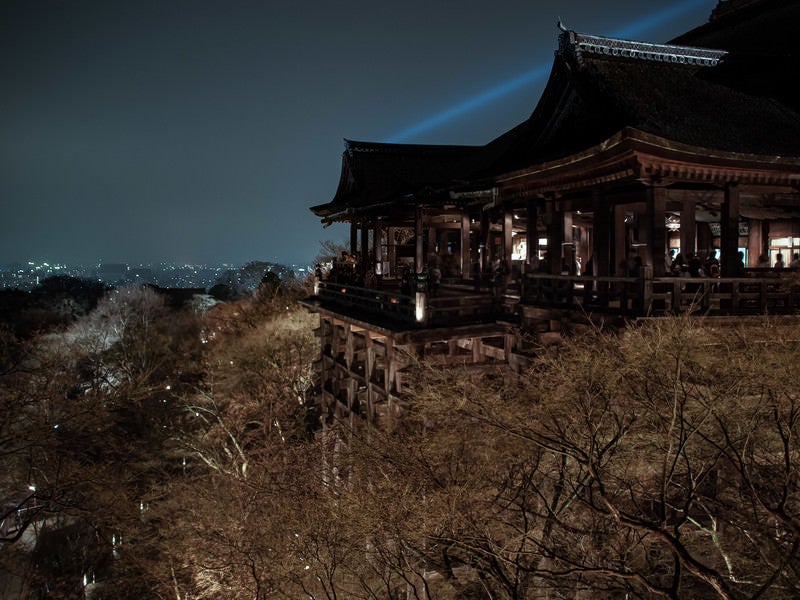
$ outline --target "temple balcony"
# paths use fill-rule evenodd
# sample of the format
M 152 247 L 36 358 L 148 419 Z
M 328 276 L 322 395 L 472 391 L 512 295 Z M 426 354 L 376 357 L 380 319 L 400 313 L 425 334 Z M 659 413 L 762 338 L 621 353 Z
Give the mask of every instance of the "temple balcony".
M 573 311 L 587 317 L 594 315 L 624 319 L 634 319 L 692 312 L 699 315 L 740 315 L 789 314 L 800 312 L 800 274 L 793 270 L 749 269 L 746 277 L 722 278 L 653 277 L 646 267 L 641 277 L 601 277 L 556 275 L 534 272 L 510 278 L 496 288 L 487 282 L 477 287 L 471 282 L 445 283 L 432 290 L 421 284 L 413 290 L 403 289 L 399 280 L 386 279 L 371 287 L 333 281 L 318 281 L 314 296 L 304 302 L 308 307 L 394 331 L 449 327 L 495 322 L 518 323 L 533 314 L 546 315 L 548 311 Z

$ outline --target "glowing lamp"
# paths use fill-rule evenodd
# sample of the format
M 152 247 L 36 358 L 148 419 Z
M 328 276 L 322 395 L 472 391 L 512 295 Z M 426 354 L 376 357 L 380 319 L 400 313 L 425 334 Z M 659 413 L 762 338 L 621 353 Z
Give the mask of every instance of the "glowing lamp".
M 426 294 L 423 292 L 416 292 L 415 313 L 415 319 L 417 323 L 424 323 L 426 319 Z

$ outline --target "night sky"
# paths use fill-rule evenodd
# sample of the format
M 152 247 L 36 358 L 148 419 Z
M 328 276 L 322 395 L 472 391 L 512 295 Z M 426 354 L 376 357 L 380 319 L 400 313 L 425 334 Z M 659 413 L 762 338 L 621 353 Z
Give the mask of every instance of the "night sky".
M 371 0 L 288 2 L 273 0 L 2 0 L 0 10 L 0 264 L 28 260 L 83 264 L 114 262 L 242 263 L 256 259 L 289 263 L 313 260 L 323 240 L 344 241 L 348 234 L 341 225 L 324 229 L 307 208 L 331 200 L 338 183 L 344 139 L 443 144 L 484 144 L 528 118 L 539 99 L 557 46 L 557 18 L 574 31 L 662 42 L 706 22 L 717 0 L 498 0 Z

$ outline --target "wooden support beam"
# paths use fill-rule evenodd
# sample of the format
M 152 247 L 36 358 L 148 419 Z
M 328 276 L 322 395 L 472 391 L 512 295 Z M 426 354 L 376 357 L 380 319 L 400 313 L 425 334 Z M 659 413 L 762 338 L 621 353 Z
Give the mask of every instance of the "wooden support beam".
M 725 189 L 723 202 L 721 208 L 721 240 L 720 275 L 727 277 L 742 276 L 739 272 L 738 244 L 739 234 L 740 198 L 739 187 L 734 184 L 728 184 Z
M 474 337 L 476 338 L 472 338 L 472 359 L 474 363 L 482 362 L 484 357 L 483 353 L 482 344 L 481 338 Z
M 424 241 L 423 230 L 424 226 L 423 219 L 423 211 L 422 207 L 418 206 L 415 211 L 415 222 L 414 226 L 415 230 L 415 246 L 414 269 L 415 274 L 418 275 L 423 272 L 424 264 Z
M 470 218 L 467 212 L 461 214 L 460 241 L 460 270 L 462 279 L 466 279 L 470 277 L 471 261 L 470 232 Z
M 384 378 L 384 389 L 387 397 L 396 391 L 395 382 L 397 370 L 393 341 L 391 338 L 387 338 L 385 342 L 385 363 L 384 367 L 385 371 Z
M 491 237 L 490 214 L 486 211 L 481 211 L 479 246 L 479 256 L 481 273 L 490 270 L 491 251 L 490 241 Z
M 356 254 L 358 247 L 358 222 L 354 219 L 350 224 L 350 254 Z
M 627 227 L 625 220 L 626 216 L 626 206 L 622 205 L 617 205 L 613 207 L 613 226 L 612 230 L 613 240 L 613 252 L 611 258 L 611 264 L 612 274 L 618 276 L 627 276 L 627 273 L 621 271 L 621 265 L 625 263 L 629 246 Z
M 373 230 L 373 248 L 374 264 L 372 267 L 376 275 L 383 276 L 383 231 L 380 224 L 380 221 L 376 221 Z
M 696 211 L 696 204 L 694 199 L 686 197 L 683 201 L 680 218 L 680 242 L 681 244 L 680 251 L 687 260 L 690 254 L 696 253 L 696 243 L 697 233 L 695 209 Z
M 563 226 L 562 257 L 562 261 L 560 269 L 562 273 L 566 266 L 568 275 L 574 275 L 576 271 L 576 250 L 574 241 L 573 220 L 573 212 L 562 212 Z
M 368 269 L 372 267 L 369 263 L 369 224 L 365 219 L 362 223 L 360 245 L 360 259 L 357 267 L 359 270 L 359 274 L 363 280 L 366 274 Z
M 547 238 L 548 242 L 547 251 L 547 271 L 552 274 L 560 274 L 563 260 L 562 256 L 564 239 L 564 213 L 556 209 L 555 201 L 549 201 L 547 205 Z
M 353 361 L 355 352 L 354 349 L 354 335 L 351 326 L 348 324 L 344 326 L 345 336 L 345 362 L 348 370 L 352 370 L 353 366 Z
M 534 199 L 528 199 L 526 205 L 526 256 L 525 261 L 526 267 L 526 271 L 530 271 L 538 262 L 538 228 L 537 230 L 538 215 L 536 203 Z
M 505 209 L 503 214 L 502 235 L 502 256 L 501 260 L 504 262 L 505 274 L 511 274 L 511 259 L 513 240 L 513 210 L 509 208 Z
M 367 335 L 365 338 L 366 349 L 365 372 L 365 377 L 367 385 L 367 404 L 366 408 L 367 420 L 371 422 L 374 415 L 374 407 L 375 401 L 373 388 L 371 384 L 373 380 L 373 376 L 375 367 L 375 348 L 371 336 Z
M 667 250 L 667 239 L 665 221 L 665 212 L 667 197 L 667 190 L 662 187 L 651 186 L 649 190 L 650 200 L 646 203 L 645 216 L 645 251 L 644 264 L 652 267 L 652 274 L 656 277 L 665 276 L 665 258 Z
M 514 348 L 515 339 L 513 334 L 509 333 L 504 334 L 504 359 L 507 363 L 510 358 Z
M 600 195 L 596 193 L 593 211 L 593 232 L 592 241 L 591 272 L 586 275 L 603 276 L 610 276 L 612 272 L 611 265 L 612 265 L 613 229 L 614 222 L 613 217 L 613 207 L 608 206 Z
M 395 276 L 396 266 L 397 266 L 396 257 L 396 245 L 394 236 L 395 232 L 395 228 L 391 227 L 387 227 L 387 255 L 388 271 L 382 275 L 387 277 L 391 276 Z

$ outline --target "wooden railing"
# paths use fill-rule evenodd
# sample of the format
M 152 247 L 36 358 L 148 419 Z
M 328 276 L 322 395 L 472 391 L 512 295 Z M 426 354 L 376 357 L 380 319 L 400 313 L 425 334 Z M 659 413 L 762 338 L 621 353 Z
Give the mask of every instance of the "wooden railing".
M 354 285 L 333 282 L 319 281 L 316 285 L 316 294 L 321 300 L 331 302 L 346 309 L 350 309 L 356 312 L 365 312 L 375 315 L 380 315 L 388 319 L 410 323 L 414 321 L 415 305 L 415 297 L 390 291 L 359 287 Z
M 582 309 L 588 312 L 603 311 L 626 315 L 638 315 L 642 312 L 646 297 L 645 282 L 644 278 L 596 277 L 589 277 L 535 273 L 529 273 L 524 276 L 521 297 L 521 303 L 539 306 L 570 309 Z
M 800 277 L 787 272 L 783 278 L 770 273 L 763 277 L 715 278 L 651 277 L 646 270 L 644 277 L 591 277 L 529 273 L 503 290 L 519 290 L 519 296 L 493 290 L 479 292 L 468 286 L 444 286 L 436 295 L 425 290 L 402 294 L 392 289 L 364 288 L 349 284 L 320 281 L 317 285 L 316 297 L 321 301 L 364 320 L 407 326 L 453 325 L 502 318 L 515 311 L 515 304 L 613 314 L 629 317 L 662 315 L 689 312 L 713 315 L 781 314 L 800 313 Z
M 443 286 L 435 295 L 425 290 L 402 294 L 392 290 L 367 288 L 347 284 L 319 281 L 316 288 L 316 295 L 323 302 L 333 303 L 338 307 L 356 314 L 366 313 L 371 317 L 407 325 L 423 326 L 449 324 L 459 324 L 484 320 L 492 317 L 503 305 L 493 294 L 476 292 L 465 286 Z
M 800 311 L 800 279 L 787 272 L 783 278 L 769 272 L 762 277 L 724 278 L 694 278 L 670 277 L 652 278 L 646 271 L 643 277 L 635 278 L 566 276 L 532 273 L 525 275 L 521 302 L 530 305 L 584 310 L 588 312 L 606 312 L 623 315 L 652 316 L 688 312 L 723 315 L 752 314 L 785 314 Z
M 739 315 L 756 314 L 786 314 L 800 311 L 800 282 L 794 277 L 772 277 L 719 278 L 690 278 L 670 277 L 653 279 L 648 304 L 651 314 L 662 314 L 692 311 L 701 314 Z

